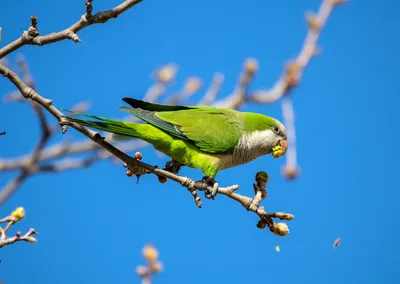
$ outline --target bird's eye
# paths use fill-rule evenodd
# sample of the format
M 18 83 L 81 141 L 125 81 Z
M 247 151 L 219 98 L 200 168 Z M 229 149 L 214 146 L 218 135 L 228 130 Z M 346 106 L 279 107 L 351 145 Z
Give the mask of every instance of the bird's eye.
M 274 126 L 273 129 L 277 134 L 279 132 L 279 128 L 276 126 Z

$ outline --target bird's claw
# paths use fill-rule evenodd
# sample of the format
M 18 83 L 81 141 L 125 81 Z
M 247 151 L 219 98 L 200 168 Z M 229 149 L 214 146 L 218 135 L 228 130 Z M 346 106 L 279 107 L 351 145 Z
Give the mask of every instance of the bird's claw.
M 212 190 L 206 190 L 205 195 L 206 198 L 215 200 L 214 199 L 217 194 L 219 185 L 218 184 L 213 177 L 209 176 L 211 177 L 203 177 L 202 181 L 206 183 L 208 185 L 212 187 Z

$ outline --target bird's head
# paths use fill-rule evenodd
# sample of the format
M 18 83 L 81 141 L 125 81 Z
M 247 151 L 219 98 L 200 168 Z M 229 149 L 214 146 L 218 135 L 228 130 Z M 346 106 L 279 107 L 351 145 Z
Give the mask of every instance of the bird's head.
M 271 145 L 272 143 L 272 147 L 271 151 L 273 156 L 277 158 L 278 158 L 285 154 L 287 150 L 288 145 L 287 140 L 287 135 L 285 126 L 279 121 L 273 118 L 273 122 L 270 128 L 273 134 L 270 139 L 273 141 L 268 141 L 267 143 Z
M 275 141 L 275 145 L 274 146 L 278 145 L 281 140 L 287 140 L 287 135 L 285 126 L 278 120 L 276 119 L 272 119 L 272 122 L 270 128 L 274 135 L 272 136 Z
M 271 117 L 259 114 L 249 114 L 246 121 L 246 125 L 247 133 L 242 138 L 239 144 L 241 148 L 248 149 L 257 157 L 268 154 L 271 154 L 277 158 L 285 154 L 287 149 L 287 135 L 285 126 L 278 120 Z

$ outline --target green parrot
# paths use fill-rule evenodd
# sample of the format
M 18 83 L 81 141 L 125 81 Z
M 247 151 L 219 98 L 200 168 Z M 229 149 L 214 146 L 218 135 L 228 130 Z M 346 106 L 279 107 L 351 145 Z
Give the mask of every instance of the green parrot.
M 70 120 L 91 128 L 114 133 L 114 140 L 120 140 L 121 136 L 127 138 L 139 138 L 153 145 L 155 149 L 165 154 L 183 165 L 201 170 L 204 175 L 203 181 L 209 183 L 214 189 L 210 192 L 206 192 L 206 198 L 214 198 L 217 193 L 218 187 L 215 178 L 219 171 L 247 163 L 261 156 L 272 153 L 276 157 L 283 155 L 287 149 L 287 137 L 286 130 L 283 124 L 274 118 L 255 113 L 237 111 L 232 109 L 207 106 L 185 106 L 156 104 L 130 98 L 121 99 L 133 108 L 120 107 L 120 109 L 137 117 L 147 123 L 124 122 L 86 114 L 79 114 L 96 120 L 88 120 L 66 117 Z

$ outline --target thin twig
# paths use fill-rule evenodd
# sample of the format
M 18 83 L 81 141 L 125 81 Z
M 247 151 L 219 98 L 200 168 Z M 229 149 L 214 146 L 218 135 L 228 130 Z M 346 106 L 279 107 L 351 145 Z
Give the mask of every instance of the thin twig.
M 287 95 L 292 88 L 298 84 L 302 76 L 304 70 L 313 57 L 319 54 L 317 46 L 317 42 L 320 36 L 322 30 L 333 8 L 344 1 L 334 0 L 323 0 L 317 14 L 312 16 L 308 13 L 307 21 L 309 26 L 309 28 L 301 49 L 295 60 L 288 64 L 280 78 L 270 90 L 259 90 L 252 93 L 248 98 L 249 101 L 260 103 L 272 103 L 278 100 L 285 95 Z
M 37 19 L 32 21 L 31 25 L 28 31 L 24 31 L 21 37 L 0 49 L 0 59 L 25 45 L 38 45 L 40 46 L 60 41 L 65 39 L 69 39 L 79 43 L 81 41 L 77 34 L 81 30 L 91 25 L 96 24 L 105 23 L 112 18 L 116 18 L 125 11 L 143 1 L 144 0 L 126 0 L 119 5 L 108 11 L 102 11 L 92 16 L 88 14 L 82 15 L 78 21 L 66 29 L 57 33 L 53 33 L 43 36 L 39 36 L 39 33 L 37 29 Z M 91 4 L 92 1 L 86 2 Z
M 22 236 L 20 232 L 17 232 L 13 237 L 7 237 L 7 233 L 10 228 L 14 225 L 21 221 L 25 216 L 25 211 L 23 207 L 18 207 L 9 215 L 1 219 L 0 220 L 0 224 L 5 223 L 7 224 L 5 228 L 0 226 L 0 248 L 4 247 L 4 246 L 12 244 L 19 241 L 23 241 L 32 243 L 36 243 L 38 241 L 32 236 L 38 234 L 32 227 L 27 233 Z
M 200 99 L 199 105 L 211 105 L 217 96 L 222 85 L 224 80 L 224 77 L 222 73 L 216 73 L 213 78 L 212 81 L 212 82 L 209 88 L 201 100 Z

